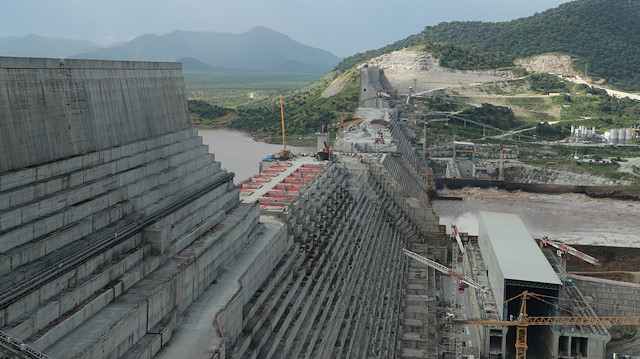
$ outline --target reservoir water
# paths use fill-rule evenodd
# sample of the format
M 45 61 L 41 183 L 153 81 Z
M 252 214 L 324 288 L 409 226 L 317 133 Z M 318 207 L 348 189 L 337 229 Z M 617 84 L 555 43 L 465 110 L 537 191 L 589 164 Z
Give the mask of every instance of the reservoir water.
M 209 152 L 214 153 L 216 161 L 221 162 L 222 168 L 235 173 L 234 183 L 238 184 L 252 176 L 258 174 L 259 168 L 259 162 L 270 154 L 276 153 L 282 150 L 282 145 L 270 144 L 263 142 L 255 141 L 249 134 L 239 131 L 223 129 L 198 129 L 198 134 L 203 137 L 203 143 L 209 146 Z M 286 146 L 293 153 L 307 153 L 316 150 L 311 147 Z

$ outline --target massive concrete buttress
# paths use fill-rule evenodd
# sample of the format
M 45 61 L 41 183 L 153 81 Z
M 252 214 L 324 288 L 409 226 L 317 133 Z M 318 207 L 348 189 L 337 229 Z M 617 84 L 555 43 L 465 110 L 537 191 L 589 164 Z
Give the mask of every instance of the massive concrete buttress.
M 239 203 L 239 189 L 233 185 L 233 175 L 224 171 L 190 125 L 180 64 L 133 62 L 0 58 L 0 331 L 54 358 L 311 357 L 437 357 L 436 298 L 440 289 L 432 271 L 408 262 L 401 250 L 407 246 L 426 255 L 443 257 L 442 250 L 423 243 L 427 240 L 435 243 L 445 235 L 429 205 L 408 139 L 402 155 L 382 161 L 351 158 L 340 164 L 329 163 L 280 215 L 260 215 L 259 205 Z M 405 193 L 423 202 L 422 208 L 412 205 Z
M 262 227 L 258 222 L 259 209 L 254 205 L 241 205 L 230 174 L 223 170 L 189 124 L 184 84 L 180 64 L 101 61 L 0 58 L 0 298 L 0 331 L 54 358 L 90 358 L 151 357 L 168 343 L 179 317 L 256 236 Z
M 0 117 L 2 121 L 2 130 L 0 134 L 0 171 L 7 171 L 133 142 L 190 128 L 182 72 L 180 63 L 165 63 L 24 58 L 13 58 L 1 57 L 0 62 Z

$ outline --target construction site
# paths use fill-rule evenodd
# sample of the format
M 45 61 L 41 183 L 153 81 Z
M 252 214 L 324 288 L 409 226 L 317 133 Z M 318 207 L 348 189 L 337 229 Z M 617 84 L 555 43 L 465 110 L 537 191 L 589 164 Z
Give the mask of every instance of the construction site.
M 292 156 L 285 143 L 285 116 L 282 110 L 283 150 L 260 164 L 260 172 L 237 187 L 190 124 L 180 63 L 165 63 L 14 58 L 0 58 L 0 114 L 2 121 L 0 153 L 0 352 L 7 358 L 432 358 L 605 358 L 614 327 L 631 334 L 640 323 L 640 286 L 567 273 L 567 256 L 598 267 L 598 257 L 550 238 L 533 238 L 519 217 L 511 213 L 481 211 L 478 236 L 460 233 L 455 225 L 441 225 L 429 198 L 434 170 L 429 168 L 416 135 L 402 120 L 401 108 L 388 95 L 394 77 L 372 63 L 360 69 L 360 107 L 351 119 L 320 129 L 315 156 Z M 400 102 L 409 102 L 415 90 L 428 91 L 428 85 L 417 83 Z M 469 143 L 459 143 L 461 154 L 470 155 Z M 329 131 L 338 131 L 336 143 L 329 143 Z M 630 349 L 620 355 L 640 355 Z

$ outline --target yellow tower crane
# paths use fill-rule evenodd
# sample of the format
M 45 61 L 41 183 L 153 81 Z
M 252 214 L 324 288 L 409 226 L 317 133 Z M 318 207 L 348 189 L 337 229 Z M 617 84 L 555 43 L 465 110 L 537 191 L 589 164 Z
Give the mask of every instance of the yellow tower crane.
M 527 330 L 529 326 L 580 326 L 584 325 L 627 326 L 635 326 L 640 325 L 640 317 L 597 317 L 575 316 L 550 317 L 544 316 L 528 316 L 526 312 L 526 302 L 529 298 L 533 298 L 550 303 L 542 298 L 547 297 L 529 291 L 525 291 L 520 294 L 506 301 L 508 302 L 518 298 L 522 299 L 519 313 L 517 317 L 512 321 L 464 320 L 455 320 L 453 315 L 447 315 L 444 322 L 451 325 L 463 325 L 467 324 L 474 325 L 513 326 L 517 327 L 515 348 L 516 350 L 516 359 L 526 359 L 527 345 Z M 562 298 L 550 297 L 557 299 Z
M 288 160 L 292 158 L 292 156 L 291 151 L 286 148 L 285 126 L 284 119 L 283 105 L 283 101 L 282 94 L 280 94 L 281 115 L 282 133 L 283 148 L 280 152 L 275 155 L 276 159 L 281 160 Z

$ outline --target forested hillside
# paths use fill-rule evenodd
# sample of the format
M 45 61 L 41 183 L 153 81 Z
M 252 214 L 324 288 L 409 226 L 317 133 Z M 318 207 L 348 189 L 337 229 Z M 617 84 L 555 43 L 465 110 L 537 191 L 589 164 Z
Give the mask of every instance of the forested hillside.
M 486 52 L 501 53 L 517 57 L 524 57 L 552 52 L 566 53 L 577 59 L 574 65 L 582 73 L 587 69 L 588 75 L 596 80 L 600 78 L 606 79 L 605 84 L 628 90 L 640 91 L 640 0 L 579 0 L 566 3 L 554 8 L 532 16 L 507 22 L 492 23 L 482 22 L 450 22 L 426 27 L 421 33 L 410 36 L 380 49 L 357 54 L 344 59 L 336 66 L 336 70 L 345 70 L 363 60 L 405 47 L 423 45 L 429 43 L 444 43 L 475 48 Z
M 580 71 L 584 71 L 586 62 L 588 75 L 593 78 L 604 78 L 607 84 L 629 90 L 640 90 L 640 0 L 579 0 L 560 5 L 560 6 L 529 17 L 500 23 L 466 22 L 451 22 L 427 27 L 418 37 L 412 36 L 404 40 L 417 43 L 436 42 L 444 42 L 457 45 L 472 46 L 485 51 L 500 52 L 518 57 L 523 57 L 552 52 L 560 52 L 569 54 L 578 59 L 576 65 Z

